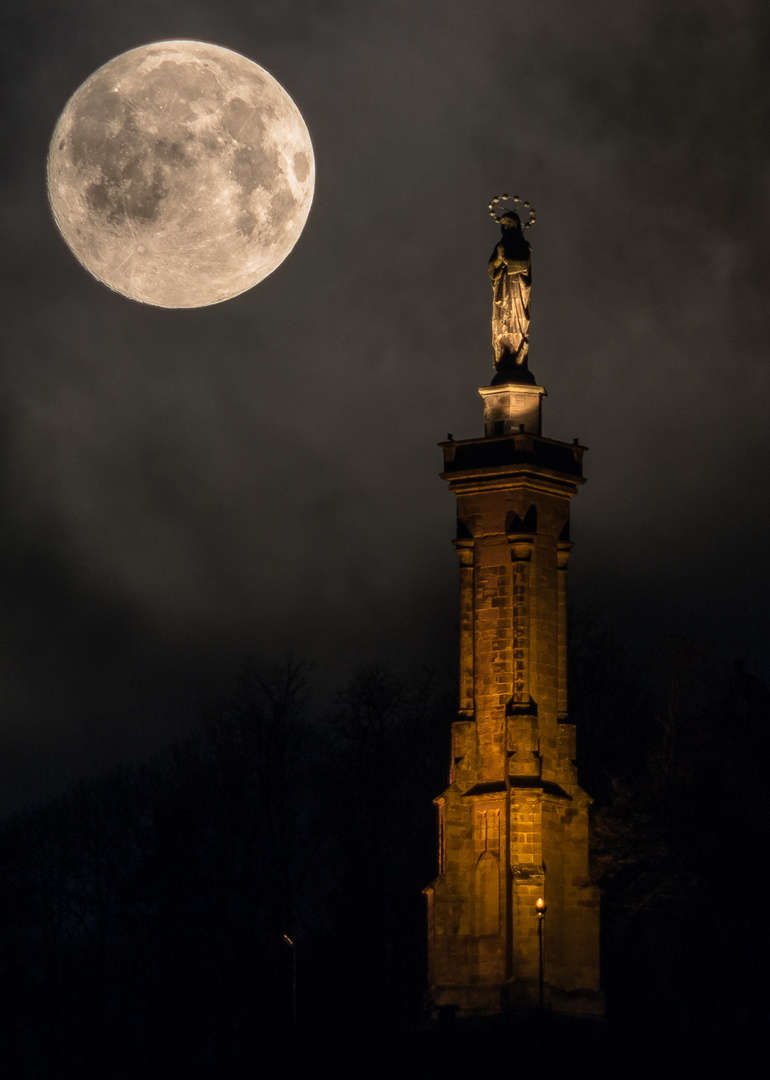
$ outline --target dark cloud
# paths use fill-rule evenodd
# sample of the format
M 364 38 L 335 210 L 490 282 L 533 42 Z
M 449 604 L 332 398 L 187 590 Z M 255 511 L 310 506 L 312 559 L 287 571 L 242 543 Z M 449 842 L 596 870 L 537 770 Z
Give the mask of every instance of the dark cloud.
M 110 758 L 141 753 L 193 723 L 198 700 L 213 698 L 241 653 L 293 645 L 335 672 L 373 656 L 410 661 L 451 661 L 455 580 L 452 503 L 439 478 L 438 440 L 481 433 L 481 407 L 476 390 L 490 375 L 488 255 L 497 234 L 485 211 L 490 196 L 513 188 L 536 204 L 532 368 L 547 388 L 545 433 L 586 442 L 588 482 L 574 506 L 573 594 L 606 602 L 625 629 L 711 636 L 756 667 L 766 663 L 768 582 L 763 548 L 768 452 L 767 275 L 768 17 L 760 3 L 695 3 L 682 10 L 657 0 L 520 3 L 302 3 L 103 4 L 34 0 L 11 7 L 5 41 L 3 328 L 3 609 L 6 803 L 19 802 Z M 317 198 L 304 236 L 283 266 L 253 291 L 215 308 L 178 312 L 146 308 L 114 296 L 77 266 L 54 230 L 43 189 L 47 143 L 63 104 L 85 78 L 114 55 L 150 40 L 197 36 L 246 54 L 270 70 L 300 106 L 313 136 L 318 166 Z

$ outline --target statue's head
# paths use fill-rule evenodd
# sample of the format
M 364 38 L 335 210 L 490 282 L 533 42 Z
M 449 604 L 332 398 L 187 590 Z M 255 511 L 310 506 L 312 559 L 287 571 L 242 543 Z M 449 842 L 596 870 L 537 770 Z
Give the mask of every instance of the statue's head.
M 521 229 L 521 222 L 519 217 L 514 211 L 506 211 L 498 220 L 499 223 L 502 229 L 509 229 L 513 228 L 517 229 Z

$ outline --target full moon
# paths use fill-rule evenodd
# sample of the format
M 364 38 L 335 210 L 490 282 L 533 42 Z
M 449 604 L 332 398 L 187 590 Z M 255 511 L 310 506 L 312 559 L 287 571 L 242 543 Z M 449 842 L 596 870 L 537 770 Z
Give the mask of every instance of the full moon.
M 295 104 L 276 80 L 256 63 L 230 50 L 207 43 L 181 40 L 150 44 L 122 54 L 98 69 L 70 98 L 54 130 L 48 158 L 48 191 L 55 222 L 75 256 L 91 274 L 110 288 L 134 300 L 166 308 L 189 308 L 216 304 L 248 290 L 276 269 L 294 247 L 306 222 L 314 192 L 315 162 L 308 130 Z

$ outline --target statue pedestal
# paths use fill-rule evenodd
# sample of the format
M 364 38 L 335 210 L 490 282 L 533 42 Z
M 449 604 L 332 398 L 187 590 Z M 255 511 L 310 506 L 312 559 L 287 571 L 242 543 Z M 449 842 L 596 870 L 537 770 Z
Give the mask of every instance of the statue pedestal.
M 485 437 L 498 437 L 516 434 L 522 430 L 530 434 L 541 436 L 542 398 L 546 395 L 546 391 L 542 386 L 511 384 L 483 387 L 478 390 L 484 401 Z

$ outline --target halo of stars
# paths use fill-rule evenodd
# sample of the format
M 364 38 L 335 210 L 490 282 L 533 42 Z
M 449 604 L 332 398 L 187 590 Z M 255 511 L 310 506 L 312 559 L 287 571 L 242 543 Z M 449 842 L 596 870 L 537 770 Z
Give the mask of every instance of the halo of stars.
M 529 212 L 529 220 L 521 223 L 523 228 L 528 228 L 535 224 L 536 218 L 535 210 L 528 201 L 524 201 L 518 195 L 512 195 L 502 194 L 493 198 L 489 204 L 489 213 L 497 222 L 501 219 L 496 215 L 497 204 L 503 202 L 512 201 L 516 210 L 516 204 L 521 204 L 521 206 Z

